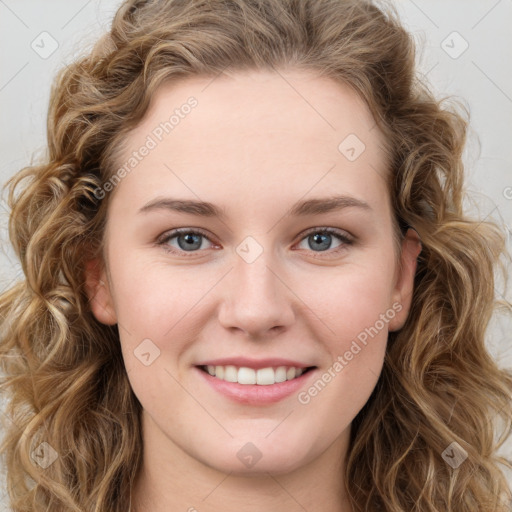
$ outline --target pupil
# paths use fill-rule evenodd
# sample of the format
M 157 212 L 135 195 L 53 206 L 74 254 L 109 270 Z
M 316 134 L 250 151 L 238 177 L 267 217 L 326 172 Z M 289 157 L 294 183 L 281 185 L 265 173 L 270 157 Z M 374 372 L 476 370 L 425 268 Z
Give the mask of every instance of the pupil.
M 321 250 L 326 250 L 328 249 L 330 244 L 329 241 L 330 235 L 328 234 L 320 234 L 318 233 L 312 236 L 314 237 L 315 243 L 319 242 L 321 243 L 323 238 L 325 244 L 321 248 Z M 317 248 L 319 248 L 318 245 Z
M 199 248 L 201 244 L 200 237 L 201 235 L 194 234 L 188 233 L 190 234 L 181 235 L 181 237 L 178 237 L 178 243 L 181 249 L 197 249 Z M 181 240 L 185 238 L 185 242 L 186 243 L 182 244 Z M 196 244 L 195 246 L 193 245 Z

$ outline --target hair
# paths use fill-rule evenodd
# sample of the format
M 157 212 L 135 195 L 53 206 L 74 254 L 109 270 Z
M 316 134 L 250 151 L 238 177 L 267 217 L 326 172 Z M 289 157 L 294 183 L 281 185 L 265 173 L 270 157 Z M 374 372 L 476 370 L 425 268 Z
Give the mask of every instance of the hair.
M 0 295 L 0 358 L 3 375 L 0 388 L 7 397 L 5 436 L 1 449 L 5 461 L 10 502 L 14 511 L 126 512 L 130 507 L 130 490 L 142 461 L 141 405 L 132 391 L 122 359 L 117 326 L 103 325 L 91 313 L 85 286 L 85 261 L 102 255 L 106 217 L 111 194 L 100 200 L 95 192 L 109 180 L 116 168 L 116 159 L 125 136 L 141 121 L 159 85 L 196 76 L 213 77 L 226 70 L 302 70 L 333 79 L 351 88 L 364 100 L 389 144 L 388 186 L 397 227 L 412 226 L 422 241 L 410 313 L 402 329 L 389 334 L 383 369 L 372 395 L 352 423 L 344 483 L 355 511 L 432 512 L 508 511 L 511 495 L 501 466 L 511 462 L 495 454 L 512 430 L 512 372 L 499 368 L 485 346 L 486 329 L 497 308 L 510 315 L 512 303 L 496 299 L 497 269 L 505 270 L 506 247 L 504 230 L 491 219 L 472 219 L 463 212 L 464 170 L 462 159 L 470 116 L 434 96 L 415 71 L 415 45 L 392 6 L 361 0 L 127 0 L 117 10 L 110 29 L 89 52 L 58 72 L 52 87 L 47 123 L 48 151 L 40 163 L 22 168 L 8 182 L 9 236 L 25 276 Z M 456 470 L 443 460 L 442 453 L 455 442 L 467 452 L 467 458 Z M 43 442 L 59 456 L 46 469 L 34 463 L 31 454 Z

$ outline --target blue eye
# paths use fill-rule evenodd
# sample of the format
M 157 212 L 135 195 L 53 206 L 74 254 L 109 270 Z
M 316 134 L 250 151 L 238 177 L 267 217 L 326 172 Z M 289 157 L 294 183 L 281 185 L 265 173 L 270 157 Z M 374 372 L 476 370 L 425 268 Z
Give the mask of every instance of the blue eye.
M 313 252 L 322 252 L 329 251 L 329 253 L 336 252 L 353 243 L 353 239 L 346 233 L 337 229 L 331 228 L 314 228 L 305 234 L 307 235 L 301 240 L 307 240 L 308 246 L 307 248 L 313 250 Z M 341 242 L 334 250 L 330 250 L 331 248 L 333 237 L 337 239 Z M 318 251 L 314 250 L 318 248 Z
M 165 234 L 157 241 L 157 245 L 162 246 L 168 252 L 175 254 L 180 254 L 188 257 L 188 253 L 195 253 L 202 249 L 204 250 L 203 243 L 205 239 L 211 243 L 210 238 L 203 231 L 196 228 L 179 228 Z M 333 228 L 312 228 L 301 238 L 301 242 L 306 239 L 308 243 L 307 249 L 313 252 L 327 252 L 330 254 L 338 252 L 347 246 L 352 245 L 354 241 L 353 237 L 344 231 Z M 337 239 L 340 243 L 335 249 L 331 248 L 333 237 Z M 177 245 L 171 245 L 171 241 L 176 241 Z
M 209 239 L 206 234 L 196 229 L 190 229 L 183 228 L 174 230 L 167 234 L 157 242 L 160 245 L 164 246 L 165 250 L 173 253 L 186 252 L 195 252 L 202 247 L 202 239 L 210 240 Z M 179 249 L 177 250 L 169 244 L 172 239 L 176 239 Z

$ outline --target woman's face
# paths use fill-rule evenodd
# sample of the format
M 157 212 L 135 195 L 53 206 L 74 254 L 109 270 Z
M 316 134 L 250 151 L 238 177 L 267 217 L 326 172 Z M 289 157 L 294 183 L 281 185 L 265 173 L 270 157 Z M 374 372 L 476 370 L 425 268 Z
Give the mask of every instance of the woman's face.
M 109 205 L 105 249 L 106 273 L 89 264 L 87 278 L 93 313 L 104 324 L 118 323 L 123 357 L 131 385 L 143 408 L 145 442 L 157 443 L 162 456 L 178 453 L 224 472 L 288 472 L 313 462 L 326 452 L 341 455 L 348 440 L 350 424 L 370 396 L 381 370 L 389 331 L 401 328 L 409 310 L 418 244 L 407 237 L 398 253 L 394 245 L 391 206 L 385 178 L 387 165 L 382 136 L 363 102 L 348 87 L 298 71 L 285 73 L 247 72 L 214 78 L 196 78 L 162 86 L 153 98 L 149 113 L 128 138 L 118 167 L 128 164 L 111 186 L 116 189 Z

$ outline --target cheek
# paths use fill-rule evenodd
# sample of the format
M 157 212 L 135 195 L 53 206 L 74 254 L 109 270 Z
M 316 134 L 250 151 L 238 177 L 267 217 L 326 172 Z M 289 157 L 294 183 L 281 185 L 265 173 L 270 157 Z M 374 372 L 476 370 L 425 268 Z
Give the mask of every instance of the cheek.
M 330 359 L 320 377 L 329 389 L 322 393 L 324 406 L 338 404 L 341 396 L 344 404 L 343 412 L 349 422 L 368 399 L 377 381 L 382 367 L 387 344 L 389 323 L 401 308 L 398 303 L 393 307 L 390 300 L 392 293 L 394 256 L 368 258 L 325 275 L 323 279 L 315 279 L 317 286 L 310 288 L 310 295 L 304 300 L 318 316 L 321 321 L 317 323 L 324 350 L 328 351 Z M 307 389 L 304 397 L 304 404 L 322 389 L 321 382 L 309 393 Z
M 118 259 L 118 266 L 111 271 L 112 279 L 115 284 L 114 295 L 119 322 L 123 324 L 128 331 L 143 334 L 140 330 L 149 329 L 156 336 L 162 336 L 170 329 L 175 321 L 186 311 L 191 309 L 204 292 L 204 288 L 208 285 L 211 279 L 194 279 L 194 270 L 188 269 L 184 266 L 173 269 L 161 262 L 155 263 L 147 259 L 133 257 L 124 259 Z
M 303 291 L 301 297 L 310 308 L 315 311 L 326 327 L 330 337 L 335 339 L 337 344 L 353 339 L 360 333 L 376 324 L 379 330 L 387 331 L 387 323 L 397 312 L 392 308 L 391 299 L 392 295 L 393 261 L 390 257 L 387 262 L 371 261 L 361 261 L 356 264 L 347 265 L 335 271 L 315 276 L 314 286 L 302 287 Z M 382 316 L 387 314 L 384 327 L 381 322 Z
M 368 400 L 376 384 L 381 371 L 386 351 L 389 321 L 393 319 L 400 307 L 393 308 L 390 302 L 391 277 L 392 273 L 386 265 L 376 263 L 372 268 L 361 263 L 360 267 L 345 270 L 322 280 L 316 280 L 319 287 L 315 288 L 316 293 L 310 293 L 307 301 L 321 320 L 315 323 L 319 326 L 316 337 L 322 341 L 322 348 L 328 352 L 329 358 L 321 369 L 317 380 L 308 388 L 302 390 L 298 397 L 299 403 L 304 405 L 305 409 L 314 408 L 319 418 L 323 418 L 318 427 L 325 430 L 325 436 L 331 435 L 332 422 L 344 426 L 349 424 Z

